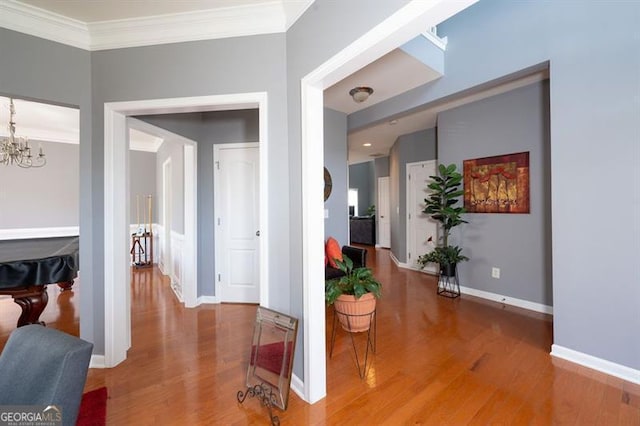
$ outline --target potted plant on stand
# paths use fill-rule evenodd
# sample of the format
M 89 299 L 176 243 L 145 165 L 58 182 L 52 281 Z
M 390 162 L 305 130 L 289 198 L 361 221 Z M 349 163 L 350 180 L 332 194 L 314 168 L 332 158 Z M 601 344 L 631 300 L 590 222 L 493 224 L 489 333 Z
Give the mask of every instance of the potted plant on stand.
M 437 263 L 439 267 L 438 294 L 453 298 L 460 296 L 460 291 L 457 273 L 457 264 L 469 258 L 464 256 L 460 247 L 448 244 L 452 228 L 468 222 L 462 219 L 462 214 L 466 212 L 464 207 L 456 206 L 464 192 L 460 187 L 462 183 L 462 175 L 456 171 L 455 163 L 445 167 L 442 163 L 439 167 L 437 176 L 430 176 L 431 180 L 427 187 L 431 191 L 429 198 L 425 199 L 425 208 L 423 212 L 439 223 L 440 237 L 437 246 L 430 252 L 418 257 L 418 264 L 422 267 L 429 263 Z M 433 237 L 429 237 L 428 241 L 433 243 Z
M 353 261 L 344 255 L 342 261 L 336 260 L 337 267 L 343 272 L 344 276 L 325 281 L 325 298 L 328 305 L 333 304 L 343 329 L 350 332 L 360 332 L 369 330 L 376 305 L 376 299 L 381 296 L 381 283 L 375 279 L 370 268 L 365 267 L 353 268 Z

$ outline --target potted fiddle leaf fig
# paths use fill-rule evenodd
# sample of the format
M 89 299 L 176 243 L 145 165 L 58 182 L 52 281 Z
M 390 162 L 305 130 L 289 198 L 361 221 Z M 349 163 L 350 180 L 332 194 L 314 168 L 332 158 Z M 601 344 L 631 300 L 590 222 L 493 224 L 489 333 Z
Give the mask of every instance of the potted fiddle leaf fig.
M 382 284 L 374 277 L 370 268 L 364 267 L 353 268 L 353 260 L 343 254 L 343 260 L 335 260 L 338 267 L 345 275 L 341 277 L 325 281 L 325 298 L 328 305 L 333 304 L 341 325 L 346 331 L 355 332 L 367 331 L 370 327 L 371 321 L 371 314 L 375 311 L 376 299 L 381 297 Z
M 433 250 L 418 257 L 418 264 L 423 268 L 429 263 L 438 263 L 441 277 L 453 277 L 457 285 L 457 264 L 469 258 L 462 254 L 462 248 L 449 244 L 450 233 L 453 228 L 467 222 L 461 217 L 466 211 L 463 206 L 458 206 L 459 198 L 464 192 L 460 187 L 462 183 L 462 176 L 456 169 L 455 163 L 448 166 L 440 164 L 438 170 L 438 175 L 430 176 L 431 180 L 428 186 L 430 193 L 429 197 L 425 200 L 425 208 L 422 212 L 428 215 L 439 224 L 440 238 Z M 439 294 L 443 292 L 439 280 Z M 433 243 L 433 237 L 429 237 L 428 241 Z M 460 294 L 458 289 L 454 297 Z

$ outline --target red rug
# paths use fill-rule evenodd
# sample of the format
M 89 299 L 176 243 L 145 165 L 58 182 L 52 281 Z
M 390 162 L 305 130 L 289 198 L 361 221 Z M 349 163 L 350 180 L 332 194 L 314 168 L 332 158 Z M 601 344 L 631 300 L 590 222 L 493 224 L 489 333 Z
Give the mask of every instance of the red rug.
M 107 391 L 107 387 L 103 387 L 84 393 L 82 398 L 76 425 L 79 426 L 102 426 L 106 425 Z

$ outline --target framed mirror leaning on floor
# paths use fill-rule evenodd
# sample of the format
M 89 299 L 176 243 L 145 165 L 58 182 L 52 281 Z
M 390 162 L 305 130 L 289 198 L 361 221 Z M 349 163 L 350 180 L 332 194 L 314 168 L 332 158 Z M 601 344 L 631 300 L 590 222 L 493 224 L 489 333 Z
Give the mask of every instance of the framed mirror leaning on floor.
M 267 407 L 273 424 L 279 424 L 278 416 L 273 416 L 272 407 L 276 407 L 285 410 L 288 403 L 297 331 L 298 319 L 263 307 L 258 307 L 257 309 L 246 380 L 247 390 L 238 392 L 237 397 L 239 402 L 243 403 L 247 396 L 259 398 L 261 403 Z

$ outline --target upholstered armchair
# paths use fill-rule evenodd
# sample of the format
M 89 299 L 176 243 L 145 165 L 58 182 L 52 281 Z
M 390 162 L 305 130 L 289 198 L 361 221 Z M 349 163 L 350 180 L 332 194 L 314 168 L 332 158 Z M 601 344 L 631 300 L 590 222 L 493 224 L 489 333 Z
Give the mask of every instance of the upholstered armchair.
M 11 334 L 0 356 L 0 405 L 32 405 L 55 406 L 62 411 L 62 424 L 71 426 L 75 425 L 87 375 L 93 344 L 57 330 L 38 325 L 27 325 L 16 329 Z

